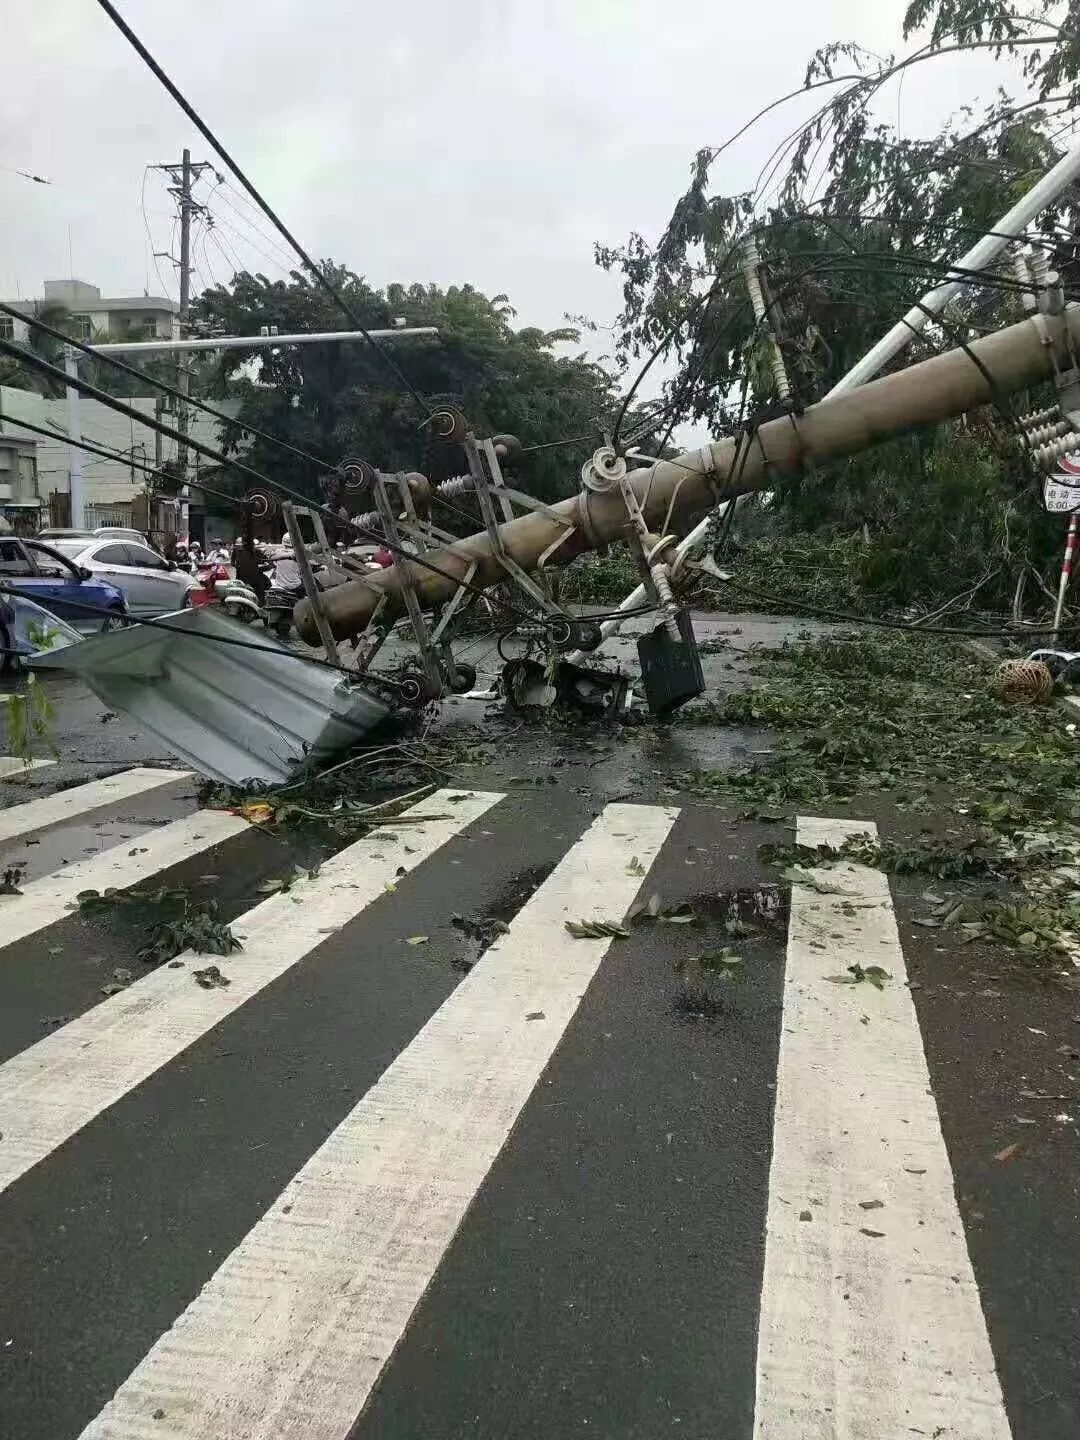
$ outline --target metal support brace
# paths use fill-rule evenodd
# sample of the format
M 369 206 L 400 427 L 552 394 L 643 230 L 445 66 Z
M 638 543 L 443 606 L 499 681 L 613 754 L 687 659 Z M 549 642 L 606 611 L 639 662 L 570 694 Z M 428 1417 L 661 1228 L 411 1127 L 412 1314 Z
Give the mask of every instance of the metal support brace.
M 506 488 L 500 465 L 495 449 L 493 440 L 489 438 L 483 441 L 483 451 L 487 461 L 488 469 L 492 484 L 499 493 L 500 504 L 505 521 L 510 521 L 515 517 L 510 500 L 504 492 Z
M 442 669 L 417 597 L 413 577 L 408 562 L 403 562 L 401 556 L 401 539 L 396 520 L 395 507 L 391 504 L 384 475 L 377 471 L 373 488 L 377 507 L 393 557 L 393 567 L 398 576 L 402 596 L 420 654 L 425 675 L 438 694 L 443 693 L 446 687 Z M 395 478 L 400 486 L 405 477 L 401 474 Z
M 403 507 L 409 524 L 415 528 L 419 523 L 412 494 L 404 472 L 399 472 L 394 476 L 401 498 Z
M 474 559 L 470 564 L 464 578 L 464 584 L 460 586 L 441 614 L 439 621 L 431 636 L 433 644 L 437 644 L 441 641 L 443 634 L 460 607 L 464 598 L 469 592 L 467 588 L 472 582 L 477 570 L 477 563 Z
M 388 625 L 376 638 L 373 644 L 367 643 L 382 613 L 386 607 L 388 596 L 384 593 L 381 597 L 368 623 L 353 644 L 357 667 L 360 673 L 366 672 L 381 648 L 393 627 Z
M 327 660 L 336 665 L 340 665 L 339 652 L 322 604 L 322 595 L 315 581 L 309 557 L 296 515 L 294 505 L 287 501 L 282 503 L 282 514 L 293 545 L 294 554 L 305 593 L 311 604 L 315 621 Z
M 493 553 L 501 567 L 510 575 L 517 585 L 547 613 L 562 614 L 560 610 L 511 556 L 505 548 L 494 511 L 490 486 L 479 447 L 474 436 L 470 432 L 463 442 L 470 470 L 474 480 L 476 497 L 491 544 Z

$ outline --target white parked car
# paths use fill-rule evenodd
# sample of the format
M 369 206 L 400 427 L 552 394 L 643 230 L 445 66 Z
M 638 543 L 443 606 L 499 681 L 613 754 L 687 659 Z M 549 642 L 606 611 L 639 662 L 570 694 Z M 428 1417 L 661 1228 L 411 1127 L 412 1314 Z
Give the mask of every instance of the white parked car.
M 178 568 L 144 543 L 105 537 L 88 541 L 79 538 L 61 539 L 50 542 L 52 547 L 74 563 L 123 592 L 129 613 L 133 617 L 158 615 L 182 609 L 187 605 L 189 593 L 200 588 L 200 583 L 194 576 Z
M 133 528 L 113 526 L 102 526 L 91 530 L 67 528 L 48 528 L 40 532 L 36 538 L 52 545 L 56 540 L 83 540 L 87 546 L 92 540 L 106 538 L 117 538 L 131 541 L 143 546 L 147 545 L 146 536 Z

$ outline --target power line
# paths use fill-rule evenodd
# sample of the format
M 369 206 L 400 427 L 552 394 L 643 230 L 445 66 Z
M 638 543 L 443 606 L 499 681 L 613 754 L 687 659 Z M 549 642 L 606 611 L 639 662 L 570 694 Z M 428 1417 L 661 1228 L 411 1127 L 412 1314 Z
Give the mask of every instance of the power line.
M 359 316 L 334 284 L 312 258 L 248 178 L 221 143 L 124 20 L 110 0 L 98 0 L 99 4 L 148 67 L 236 177 L 252 199 L 294 250 L 319 284 L 337 305 L 423 412 L 426 420 L 430 409 L 421 395 L 389 354 L 368 331 Z
M 241 244 L 246 246 L 270 262 L 275 269 L 289 272 L 290 268 L 295 268 L 289 260 L 284 261 L 269 251 L 263 248 L 248 236 L 244 234 L 230 222 L 218 211 L 210 211 L 214 229 L 219 231 L 223 228 Z M 209 210 L 208 202 L 204 202 L 205 207 Z
M 279 254 L 278 263 L 287 269 L 294 268 L 294 259 L 265 227 L 261 228 L 231 200 L 231 193 L 239 194 L 222 176 L 222 183 L 215 187 L 214 194 L 219 202 L 228 206 L 240 223 Z
M 0 353 L 10 355 L 98 400 L 108 408 L 127 416 L 179 442 L 183 438 L 191 449 L 242 475 L 250 477 L 258 483 L 331 520 L 338 525 L 345 525 L 367 540 L 377 541 L 406 560 L 465 590 L 490 599 L 484 589 L 446 570 L 420 555 L 404 550 L 379 532 L 361 524 L 351 517 L 343 518 L 325 506 L 314 503 L 311 498 L 206 444 L 187 436 L 157 419 L 152 419 L 79 377 L 72 376 L 16 343 L 0 337 Z M 521 619 L 533 619 L 532 614 L 502 599 L 493 601 Z M 196 489 L 205 489 L 199 482 L 190 481 Z
M 155 249 L 147 212 L 145 192 L 148 175 L 152 167 L 148 165 L 144 167 L 140 193 L 140 208 L 146 235 L 149 252 L 162 294 L 171 299 L 170 295 L 162 276 L 158 262 L 158 253 Z
M 176 483 L 176 477 L 144 461 L 136 460 L 133 455 L 84 439 L 80 438 L 79 447 L 106 460 L 122 463 L 127 467 L 132 467 L 148 475 L 156 477 L 172 485 Z M 63 431 L 54 427 L 43 426 L 18 417 L 0 416 L 8 424 L 65 444 L 70 443 L 70 437 Z M 243 502 L 240 498 L 204 485 L 190 482 L 194 488 L 239 508 L 243 508 Z
M 232 258 L 226 251 L 215 226 L 207 231 L 207 238 L 213 241 L 233 277 L 244 272 L 244 267 L 233 254 Z
M 812 615 L 871 627 L 910 632 L 919 635 L 945 635 L 965 638 L 980 637 L 1007 639 L 1080 632 L 1080 626 L 1036 628 L 1012 631 L 1005 627 L 994 629 L 968 629 L 956 627 L 922 625 L 917 622 L 906 622 L 852 613 L 798 600 L 788 596 L 780 596 L 746 585 L 734 578 L 718 581 L 751 598 L 793 609 Z
M 66 344 L 95 360 L 151 386 L 179 401 L 185 401 L 191 406 L 212 416 L 227 425 L 234 426 L 328 473 L 334 473 L 339 468 L 270 433 L 243 423 L 215 407 L 184 394 L 181 390 L 110 354 L 99 354 L 92 346 L 67 336 L 61 331 L 37 319 L 21 316 L 16 308 L 0 301 L 0 313 L 24 319 L 35 328 Z

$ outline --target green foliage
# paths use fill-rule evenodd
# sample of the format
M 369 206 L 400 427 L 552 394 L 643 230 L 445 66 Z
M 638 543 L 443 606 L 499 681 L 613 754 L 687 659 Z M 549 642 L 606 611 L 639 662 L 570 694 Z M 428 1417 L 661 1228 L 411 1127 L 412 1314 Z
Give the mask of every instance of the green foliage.
M 160 887 L 154 890 L 86 890 L 77 896 L 80 913 L 91 915 L 105 913 L 121 908 L 132 910 L 146 927 L 146 940 L 138 952 L 139 958 L 148 964 L 159 965 L 189 949 L 197 954 L 229 955 L 243 947 L 228 925 L 220 919 L 216 902 L 198 902 L 183 888 Z
M 627 544 L 616 541 L 603 552 L 586 555 L 576 562 L 563 579 L 560 593 L 563 603 L 598 604 L 617 604 L 641 583 L 641 577 Z
M 1017 848 L 1008 837 L 987 830 L 975 838 L 963 841 L 927 838 L 912 844 L 874 841 L 863 835 L 850 837 L 840 845 L 765 844 L 758 847 L 759 859 L 774 865 L 821 866 L 845 860 L 900 875 L 924 874 L 942 880 L 1012 876 L 1059 863 L 1059 857 L 1048 847 Z
M 27 763 L 34 758 L 35 742 L 41 742 L 51 755 L 56 756 L 57 752 L 51 738 L 50 729 L 54 716 L 53 706 L 35 674 L 26 674 L 25 692 L 11 694 L 5 707 L 7 722 L 7 743 L 10 753 Z
M 755 666 L 759 679 L 752 690 L 689 712 L 689 719 L 736 725 L 758 724 L 778 733 L 771 754 L 759 764 L 732 770 L 698 771 L 687 778 L 691 788 L 740 795 L 758 806 L 784 808 L 793 803 L 830 805 L 883 792 L 909 808 L 933 810 L 946 793 L 952 804 L 997 831 L 1010 834 L 1022 825 L 1080 822 L 1080 751 L 1052 709 L 1007 707 L 989 689 L 987 668 L 964 648 L 912 633 L 809 642 L 763 653 Z
M 832 895 L 843 890 L 828 883 L 828 867 L 843 862 L 867 865 L 897 876 L 926 877 L 959 895 L 923 895 L 933 908 L 914 922 L 921 927 L 952 929 L 964 940 L 1006 945 L 1056 983 L 1080 989 L 1071 965 L 1062 972 L 1061 956 L 1080 953 L 1080 907 L 1074 882 L 1080 860 L 1080 765 L 1075 741 L 1056 707 L 1019 709 L 1006 706 L 987 686 L 988 671 L 971 654 L 908 634 L 824 639 L 763 654 L 755 689 L 712 708 L 717 723 L 760 723 L 778 734 L 768 759 L 740 772 L 706 772 L 690 778 L 690 785 L 771 802 L 810 804 L 830 810 L 883 793 L 902 806 L 937 816 L 935 830 L 905 841 L 854 835 L 838 846 L 785 843 L 759 846 L 759 859 L 781 868 L 783 879 Z M 955 819 L 941 827 L 940 816 L 951 811 Z
M 945 430 L 922 446 L 923 437 L 897 443 L 853 462 L 832 482 L 819 474 L 805 475 L 779 494 L 770 510 L 775 533 L 746 545 L 722 560 L 735 576 L 730 586 L 703 579 L 700 593 L 724 608 L 791 611 L 816 606 L 853 614 L 883 615 L 912 607 L 930 612 L 955 596 L 958 605 L 939 622 L 952 625 L 967 605 L 996 613 L 1011 607 L 1019 567 L 1029 560 L 1050 575 L 1060 563 L 1062 523 L 1018 493 L 1008 474 L 979 441 Z M 923 487 L 911 482 L 921 472 L 926 476 Z
M 847 985 L 853 985 L 868 983 L 880 991 L 884 989 L 887 982 L 892 979 L 892 975 L 882 967 L 875 965 L 864 967 L 857 963 L 848 967 L 845 974 L 827 976 L 824 978 L 832 983 Z
M 0 355 L 0 385 L 27 390 L 51 398 L 56 398 L 64 394 L 65 388 L 62 383 L 46 375 L 31 364 L 9 355 Z M 25 347 L 29 353 L 55 366 L 63 367 L 63 343 L 31 326 Z M 34 305 L 33 318 L 66 334 L 77 335 L 76 324 L 69 311 L 61 304 L 53 302 L 40 302 Z
M 824 87 L 825 101 L 807 124 L 778 149 L 749 194 L 714 193 L 712 164 L 728 146 L 705 148 L 694 157 L 687 186 L 656 245 L 633 233 L 623 247 L 597 247 L 597 262 L 623 278 L 624 307 L 617 328 L 617 356 L 633 369 L 656 346 L 678 363 L 666 394 L 682 415 L 724 434 L 777 398 L 766 342 L 748 305 L 741 269 L 743 237 L 753 230 L 772 301 L 770 313 L 799 402 L 819 399 L 969 245 L 1021 197 L 1061 153 L 1054 135 L 1076 104 L 1080 46 L 1070 5 L 1063 30 L 1041 25 L 1041 15 L 1060 18 L 1062 7 L 1039 6 L 1027 20 L 988 0 L 913 0 L 905 25 L 934 24 L 930 47 L 898 62 L 845 42 L 831 42 L 811 57 L 805 86 Z M 1010 432 L 979 421 L 912 437 L 776 485 L 770 514 L 780 534 L 802 531 L 848 534 L 866 527 L 880 553 L 862 558 L 867 586 L 888 602 L 905 603 L 972 585 L 997 566 L 980 598 L 1004 604 L 1028 564 L 1048 576 L 1059 562 L 1061 523 L 1046 519 Z M 911 139 L 874 119 L 873 103 L 886 82 L 942 49 L 989 38 L 1025 60 L 1028 92 L 1015 100 L 1003 91 L 980 114 L 966 107 L 935 137 Z M 951 306 L 949 316 L 909 345 L 902 364 L 1022 316 L 1016 297 L 993 288 L 969 293 Z M 1038 221 L 1052 264 L 1070 284 L 1080 279 L 1075 191 L 1067 190 Z M 1038 408 L 1042 395 L 1015 397 L 1018 409 Z M 1030 47 L 1033 30 L 1046 43 Z
M 461 407 L 478 434 L 514 433 L 526 446 L 599 431 L 599 419 L 614 407 L 612 378 L 588 359 L 559 355 L 558 345 L 578 340 L 575 330 L 514 329 L 515 313 L 503 295 L 490 299 L 471 286 L 391 285 L 378 291 L 346 267 L 327 262 L 332 279 L 369 328 L 389 328 L 400 315 L 412 326 L 438 326 L 439 337 L 393 343 L 393 358 L 424 398 Z M 224 430 L 227 450 L 236 447 L 246 420 L 333 464 L 350 455 L 362 455 L 385 470 L 426 468 L 425 441 L 415 403 L 368 345 L 360 342 L 225 353 L 218 365 L 217 390 L 241 396 L 239 423 Z M 240 272 L 229 286 L 206 290 L 193 307 L 197 318 L 211 328 L 234 334 L 257 334 L 261 326 L 277 325 L 282 333 L 347 329 L 340 311 L 322 292 L 297 272 L 288 283 Z M 582 447 L 544 451 L 520 461 L 520 479 L 531 492 L 549 500 L 572 492 L 577 486 L 576 469 L 592 441 Z M 257 439 L 250 449 L 251 464 L 271 477 L 319 499 L 319 486 L 310 466 Z M 240 373 L 254 363 L 256 384 Z

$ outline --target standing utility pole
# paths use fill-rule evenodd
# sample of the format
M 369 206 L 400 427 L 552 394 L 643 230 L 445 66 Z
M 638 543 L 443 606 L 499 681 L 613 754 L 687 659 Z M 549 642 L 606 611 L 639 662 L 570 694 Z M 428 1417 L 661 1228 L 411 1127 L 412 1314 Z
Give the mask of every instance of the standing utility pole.
M 180 227 L 179 288 L 179 319 L 180 339 L 187 333 L 191 291 L 191 220 L 193 214 L 200 213 L 204 208 L 192 199 L 192 184 L 204 171 L 212 168 L 207 162 L 192 163 L 189 149 L 184 148 L 180 165 L 166 164 L 155 167 L 168 173 L 173 182 L 169 191 L 177 199 Z M 181 488 L 181 531 L 186 530 L 186 512 L 188 451 L 185 439 L 188 433 L 189 421 L 188 406 L 182 400 L 178 404 L 176 428 L 181 435 L 177 451 L 177 467 Z M 183 358 L 178 356 L 176 385 L 183 395 L 189 394 L 190 372 Z
M 66 388 L 66 413 L 69 448 L 69 523 L 72 527 L 81 529 L 85 524 L 83 453 L 79 443 L 81 439 L 81 426 L 79 412 L 79 392 L 74 383 L 78 376 L 78 354 L 71 345 L 64 345 L 64 369 L 69 378 Z

